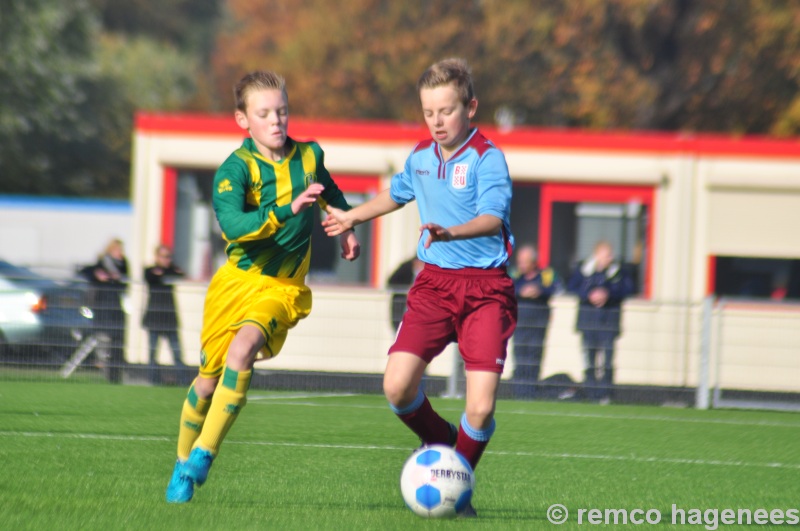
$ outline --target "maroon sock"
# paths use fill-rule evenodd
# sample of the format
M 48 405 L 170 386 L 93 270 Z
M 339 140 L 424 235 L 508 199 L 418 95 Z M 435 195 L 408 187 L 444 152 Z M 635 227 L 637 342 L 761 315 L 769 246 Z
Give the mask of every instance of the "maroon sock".
M 467 434 L 462 426 L 459 427 L 457 442 L 455 449 L 460 454 L 468 461 L 474 470 L 479 462 L 484 451 L 489 441 L 478 441 L 472 438 Z
M 421 440 L 425 444 L 449 444 L 450 430 L 449 423 L 434 411 L 426 395 L 421 406 L 413 412 L 397 415 Z

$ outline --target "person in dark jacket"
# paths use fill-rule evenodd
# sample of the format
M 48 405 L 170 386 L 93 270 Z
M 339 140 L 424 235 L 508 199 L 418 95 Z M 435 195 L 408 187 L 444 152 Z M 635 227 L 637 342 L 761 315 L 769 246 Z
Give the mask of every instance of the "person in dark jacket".
M 82 269 L 82 274 L 90 282 L 90 306 L 93 312 L 94 329 L 98 339 L 97 351 L 107 378 L 111 383 L 121 383 L 123 367 L 125 363 L 124 349 L 125 333 L 125 312 L 123 306 L 123 298 L 127 290 L 128 274 L 128 266 L 123 243 L 120 239 L 113 239 L 95 264 Z
M 580 298 L 576 328 L 582 335 L 582 344 L 585 360 L 585 370 L 584 391 L 587 399 L 605 403 L 610 401 L 614 370 L 613 362 L 615 342 L 620 333 L 621 309 L 623 300 L 635 292 L 635 288 L 627 270 L 614 260 L 613 248 L 608 241 L 600 241 L 595 246 L 592 256 L 580 264 L 573 273 L 568 283 L 568 289 Z
M 144 276 L 148 286 L 148 299 L 142 325 L 149 331 L 149 375 L 151 383 L 160 383 L 159 365 L 157 361 L 158 342 L 162 336 L 168 341 L 179 375 L 183 375 L 185 366 L 182 359 L 181 347 L 178 333 L 179 323 L 174 295 L 173 284 L 175 280 L 184 277 L 184 272 L 172 262 L 172 251 L 167 245 L 159 245 L 156 249 L 154 265 L 144 270 Z
M 538 263 L 537 249 L 532 245 L 522 245 L 516 252 L 516 261 L 517 275 L 514 280 L 518 304 L 518 323 L 513 337 L 514 343 L 513 351 L 515 364 L 512 382 L 515 397 L 529 399 L 535 397 L 539 380 L 543 355 L 543 348 L 550 317 L 549 301 L 552 296 L 563 290 L 563 282 L 550 267 L 541 269 Z

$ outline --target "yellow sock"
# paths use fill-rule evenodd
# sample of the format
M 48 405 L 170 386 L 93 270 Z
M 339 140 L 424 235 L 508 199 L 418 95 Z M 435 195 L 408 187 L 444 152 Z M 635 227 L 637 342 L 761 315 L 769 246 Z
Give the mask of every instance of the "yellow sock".
M 225 366 L 223 374 L 213 396 L 203 429 L 195 445 L 211 452 L 215 457 L 218 453 L 220 445 L 238 416 L 239 412 L 246 404 L 246 395 L 252 375 L 252 370 L 238 372 Z
M 210 399 L 202 399 L 196 394 L 193 383 L 190 387 L 187 397 L 183 405 L 180 421 L 178 440 L 178 458 L 183 461 L 187 460 L 195 442 L 200 435 L 211 401 Z

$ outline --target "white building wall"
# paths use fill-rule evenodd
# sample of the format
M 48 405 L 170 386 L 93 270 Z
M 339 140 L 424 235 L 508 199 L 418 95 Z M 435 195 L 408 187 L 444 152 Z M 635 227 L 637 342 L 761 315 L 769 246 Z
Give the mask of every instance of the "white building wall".
M 652 299 L 634 299 L 625 304 L 622 335 L 618 343 L 616 381 L 621 384 L 691 386 L 697 383 L 700 347 L 701 303 L 707 289 L 708 256 L 720 254 L 800 258 L 800 158 L 717 156 L 689 154 L 598 153 L 513 147 L 505 150 L 511 174 L 517 180 L 654 186 L 655 191 L 652 250 Z M 143 363 L 147 360 L 147 337 L 139 325 L 145 297 L 140 275 L 161 235 L 161 216 L 164 167 L 216 168 L 241 142 L 240 136 L 135 134 L 132 205 L 127 202 L 0 198 L 0 258 L 68 276 L 78 266 L 93 262 L 112 237 L 124 240 L 133 278 L 128 334 L 128 356 L 130 362 Z M 283 353 L 277 359 L 258 365 L 263 368 L 381 373 L 393 335 L 389 322 L 389 294 L 381 289 L 343 289 L 331 286 L 312 286 L 315 300 L 312 315 L 291 332 Z M 725 386 L 798 392 L 800 369 L 795 355 L 800 349 L 800 312 L 797 307 L 726 306 L 718 316 L 722 324 L 715 331 L 715 341 L 724 352 L 715 352 L 714 364 L 721 358 L 725 367 L 718 376 Z M 350 143 L 319 138 L 326 151 L 326 165 L 334 172 L 383 175 L 382 188 L 388 187 L 391 174 L 401 168 L 412 146 L 405 142 Z M 579 337 L 574 330 L 576 300 L 568 295 L 553 299 L 553 316 L 546 346 L 543 376 L 565 372 L 580 382 L 583 368 Z M 418 239 L 419 218 L 414 204 L 374 222 L 380 245 L 377 268 L 378 278 L 387 278 L 394 268 L 412 254 Z M 205 283 L 185 282 L 178 287 L 178 303 L 182 321 L 182 338 L 187 362 L 199 363 L 199 335 Z M 449 374 L 454 350 L 450 350 L 431 367 L 431 374 Z M 172 357 L 161 349 L 162 362 L 169 363 Z M 512 356 L 505 377 L 514 372 Z
M 17 265 L 29 266 L 58 277 L 72 275 L 77 267 L 94 263 L 112 239 L 119 238 L 130 248 L 133 236 L 132 207 L 128 202 L 118 201 L 48 198 L 20 198 L 12 196 L 0 196 L 0 258 Z
M 700 345 L 701 303 L 708 289 L 708 256 L 729 249 L 746 255 L 749 250 L 800 259 L 800 238 L 785 225 L 797 225 L 800 201 L 800 159 L 773 160 L 766 156 L 746 159 L 740 156 L 702 155 L 687 152 L 661 153 L 511 147 L 504 150 L 514 180 L 651 186 L 655 189 L 651 300 L 631 299 L 624 307 L 623 334 L 618 343 L 616 380 L 622 384 L 692 386 L 697 384 Z M 291 332 L 283 353 L 262 367 L 359 372 L 381 372 L 392 337 L 389 321 L 389 294 L 380 289 L 343 290 L 329 286 L 314 286 L 315 307 L 312 315 Z M 140 270 L 160 236 L 162 175 L 164 166 L 216 168 L 240 142 L 239 136 L 179 135 L 138 132 L 134 157 L 134 215 L 137 220 L 132 259 L 134 271 Z M 402 167 L 413 143 L 374 140 L 350 142 L 319 137 L 326 154 L 326 166 L 333 172 L 384 175 L 384 188 L 390 176 Z M 553 299 L 553 319 L 547 340 L 543 376 L 564 372 L 581 381 L 583 367 L 579 337 L 574 330 L 576 300 L 569 295 Z M 418 214 L 413 204 L 374 222 L 379 241 L 378 276 L 384 278 L 412 253 L 417 241 Z M 197 362 L 203 286 L 189 283 L 179 287 L 187 360 Z M 731 381 L 764 389 L 786 389 L 787 381 L 773 373 L 751 370 L 761 357 L 757 346 L 748 346 L 739 355 L 751 363 L 739 363 L 725 375 Z M 735 320 L 737 333 L 758 336 L 761 320 L 748 314 Z M 143 362 L 143 336 L 135 321 L 131 329 L 132 352 Z M 764 215 L 745 232 L 749 204 L 758 206 Z M 800 311 L 782 321 L 788 327 L 800 327 Z M 449 373 L 449 359 L 433 368 L 433 373 Z M 790 332 L 778 334 L 786 342 L 796 341 Z M 748 201 L 749 194 L 760 194 L 758 201 Z M 513 357 L 506 371 L 506 377 L 513 371 Z M 728 243 L 738 242 L 734 250 Z

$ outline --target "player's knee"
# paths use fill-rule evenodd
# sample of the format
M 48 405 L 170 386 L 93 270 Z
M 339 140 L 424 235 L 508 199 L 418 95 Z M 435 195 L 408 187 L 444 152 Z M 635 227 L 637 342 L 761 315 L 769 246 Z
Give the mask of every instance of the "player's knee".
M 388 374 L 384 376 L 383 384 L 384 394 L 388 401 L 393 405 L 402 407 L 411 403 L 416 398 L 417 392 L 416 388 L 411 386 L 409 382 L 405 382 Z
M 260 337 L 256 336 L 239 334 L 231 344 L 228 350 L 226 364 L 233 369 L 239 371 L 248 370 L 252 367 L 259 349 L 263 344 Z
M 219 378 L 210 378 L 198 377 L 193 384 L 195 392 L 199 398 L 206 399 L 213 395 Z
M 472 427 L 476 429 L 483 429 L 489 426 L 494 414 L 494 404 L 488 401 L 471 404 L 467 404 L 466 409 L 467 420 Z
M 390 403 L 394 405 L 398 405 L 398 401 L 402 394 L 400 388 L 395 381 L 389 379 L 384 376 L 383 385 L 384 395 Z
M 233 369 L 239 371 L 248 369 L 252 363 L 250 358 L 254 359 L 254 355 L 251 355 L 251 350 L 244 345 L 240 344 L 236 344 L 230 346 L 227 356 L 227 365 Z

